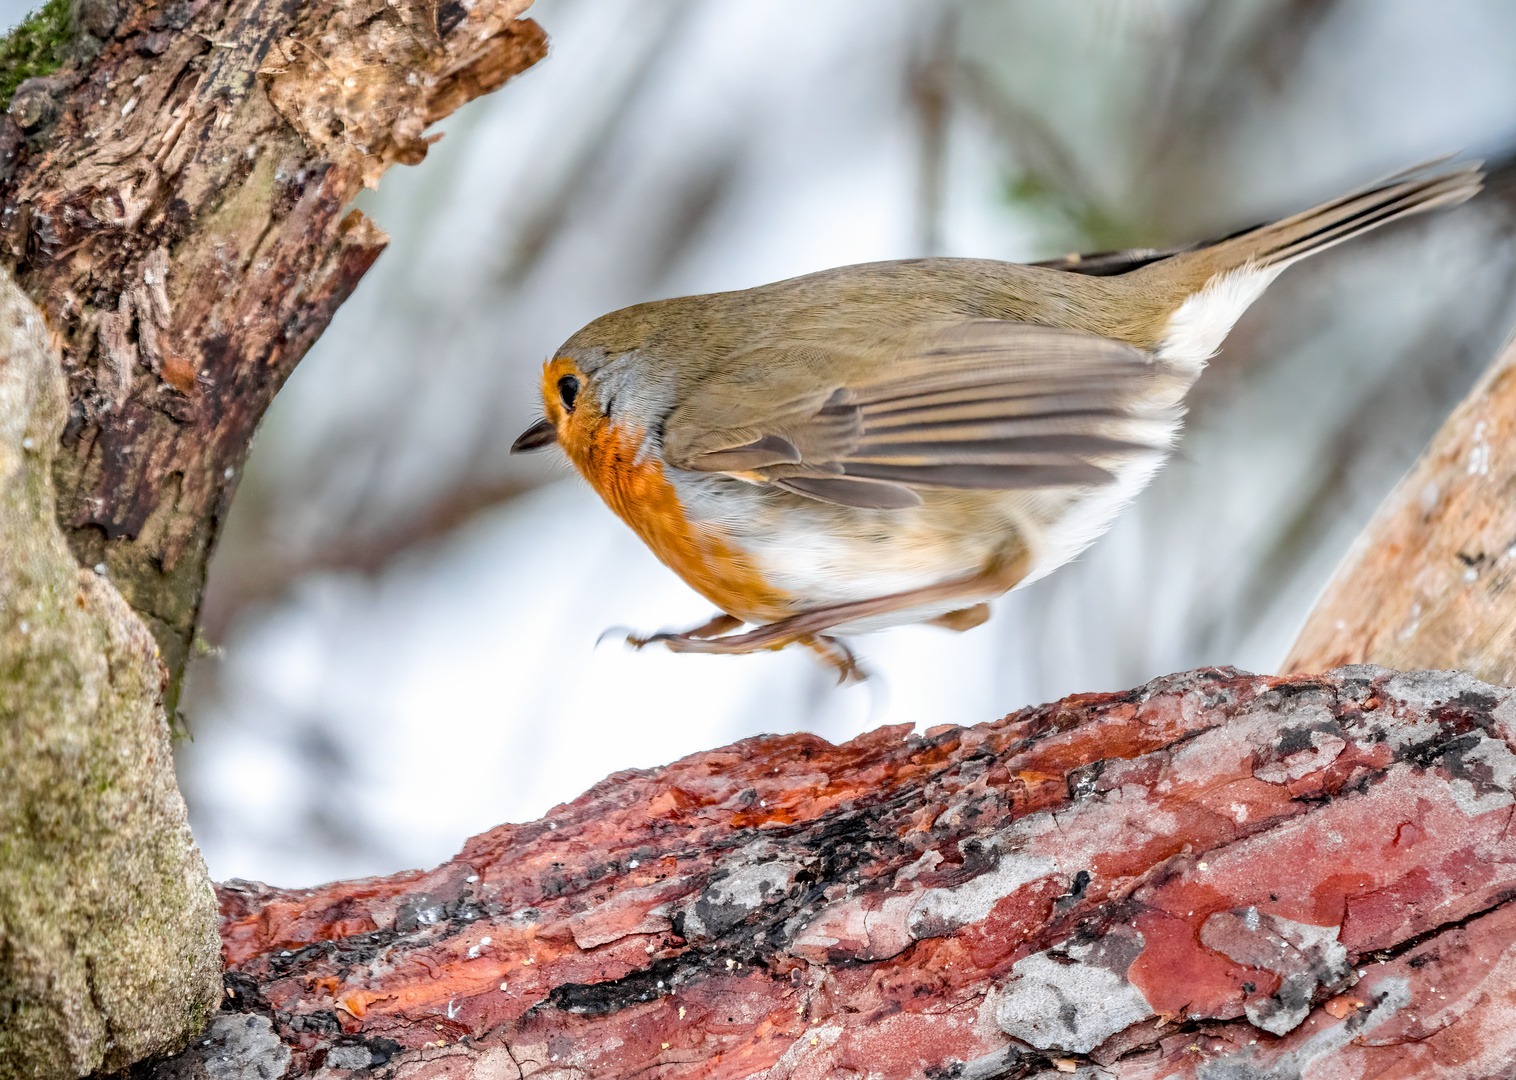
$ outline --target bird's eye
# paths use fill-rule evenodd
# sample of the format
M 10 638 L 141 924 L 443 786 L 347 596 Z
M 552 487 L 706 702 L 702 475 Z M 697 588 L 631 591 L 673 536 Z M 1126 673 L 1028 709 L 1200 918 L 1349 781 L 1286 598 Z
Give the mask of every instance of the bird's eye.
M 557 386 L 561 402 L 566 411 L 572 412 L 580 389 L 580 383 L 578 378 L 572 375 L 565 375 L 558 380 Z

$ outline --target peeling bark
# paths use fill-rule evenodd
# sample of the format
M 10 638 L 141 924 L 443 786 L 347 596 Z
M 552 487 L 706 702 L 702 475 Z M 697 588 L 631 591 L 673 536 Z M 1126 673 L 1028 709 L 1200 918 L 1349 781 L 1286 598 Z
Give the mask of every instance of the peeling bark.
M 1516 1069 L 1516 835 L 1516 695 L 1455 672 L 1406 674 L 1360 666 L 1319 677 L 1267 678 L 1220 668 L 1169 677 L 1124 694 L 1082 695 L 973 728 L 884 728 L 838 747 L 808 735 L 754 738 L 659 769 L 618 773 L 541 821 L 485 832 L 439 869 L 294 891 L 235 881 L 220 887 L 227 998 L 203 1045 L 157 1068 L 159 1078 L 211 1076 L 204 1062 L 236 1043 L 293 1077 L 342 1068 L 388 1077 L 846 1077 L 984 1080 L 1088 1069 L 1088 1076 L 1230 1079 L 1301 1076 L 1482 1078 Z
M 1497 685 L 1516 683 L 1516 563 L 1516 381 L 1516 342 L 1514 338 L 1451 416 L 1354 545 L 1310 617 L 1285 663 L 1284 671 L 1321 671 L 1348 663 L 1372 663 L 1401 668 L 1459 668 Z
M 11 112 L 0 121 L 0 148 L 15 148 L 0 195 L 0 251 L 61 335 L 71 410 L 54 468 L 61 524 L 81 566 L 103 566 L 156 635 L 176 685 L 191 642 L 209 554 L 253 432 L 271 398 L 385 245 L 384 234 L 347 204 L 394 162 L 415 163 L 426 155 L 426 127 L 541 58 L 546 44 L 537 24 L 516 18 L 529 0 L 483 0 L 471 5 L 413 0 L 297 3 L 293 0 L 164 0 L 127 6 L 97 5 L 101 51 L 88 65 L 20 84 Z

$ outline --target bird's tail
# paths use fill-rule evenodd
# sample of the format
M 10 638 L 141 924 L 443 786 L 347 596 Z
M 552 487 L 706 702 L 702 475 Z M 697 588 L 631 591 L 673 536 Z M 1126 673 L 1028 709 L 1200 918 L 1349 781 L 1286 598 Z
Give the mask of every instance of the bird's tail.
M 1377 183 L 1276 222 L 1256 227 L 1201 249 L 1174 257 L 1194 261 L 1206 277 L 1245 266 L 1281 269 L 1294 262 L 1387 223 L 1432 209 L 1464 202 L 1480 190 L 1484 176 L 1479 161 L 1448 165 L 1448 158 L 1438 158 L 1395 175 Z

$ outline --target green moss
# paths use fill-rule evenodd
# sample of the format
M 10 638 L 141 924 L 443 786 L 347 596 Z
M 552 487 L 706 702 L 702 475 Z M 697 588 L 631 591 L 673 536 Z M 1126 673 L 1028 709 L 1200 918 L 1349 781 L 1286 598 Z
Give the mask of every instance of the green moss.
M 26 79 L 51 74 L 67 61 L 72 37 L 69 0 L 48 0 L 45 4 L 12 30 L 0 44 L 0 109 L 8 108 L 17 86 Z

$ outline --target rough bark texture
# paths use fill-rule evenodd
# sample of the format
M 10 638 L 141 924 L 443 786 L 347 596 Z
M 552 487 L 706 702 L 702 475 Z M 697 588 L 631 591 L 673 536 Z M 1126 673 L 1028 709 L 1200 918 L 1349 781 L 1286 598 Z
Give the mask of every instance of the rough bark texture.
M 74 13 L 89 18 L 96 56 L 87 66 L 22 83 L 0 128 L 0 149 L 12 153 L 0 199 L 0 250 L 60 333 L 71 408 L 54 469 L 61 523 L 81 566 L 102 566 L 153 630 L 172 674 L 171 700 L 191 642 L 209 554 L 254 428 L 280 385 L 384 246 L 384 234 L 346 205 L 393 162 L 417 163 L 427 150 L 424 128 L 541 58 L 546 44 L 536 24 L 515 18 L 530 0 L 316 0 L 163 0 L 120 7 L 95 0 Z
M 421 160 L 427 126 L 541 57 L 545 40 L 534 23 L 516 20 L 528 0 L 310 0 L 162 0 L 144 3 L 53 0 L 0 47 L 0 207 L 0 275 L 0 825 L 0 1077 L 71 1077 L 179 1049 L 220 998 L 214 899 L 174 781 L 165 719 L 192 637 L 209 554 L 254 428 L 273 395 L 384 246 L 383 234 L 346 204 L 391 163 Z
M 1511 829 L 1516 781 L 1516 695 L 1457 673 L 1400 674 L 1368 667 L 1288 680 L 1214 669 L 1169 677 L 1128 693 L 1078 696 L 974 728 L 884 728 L 838 747 L 808 735 L 756 738 L 654 770 L 619 773 L 537 823 L 492 829 L 439 869 L 294 891 L 235 881 L 220 888 L 228 999 L 204 1038 L 155 1077 L 317 1075 L 345 1069 L 385 1077 L 726 1077 L 984 1080 L 1082 1070 L 1090 1077 L 1505 1077 L 1516 1067 L 1516 834 Z
M 1284 671 L 1319 671 L 1350 663 L 1372 663 L 1399 668 L 1459 668 L 1498 685 L 1516 684 L 1516 552 L 1516 388 L 1516 343 L 1514 339 L 1439 431 L 1427 450 L 1382 506 L 1343 562 L 1286 660 Z
M 214 1010 L 221 991 L 215 900 L 176 785 L 161 692 L 166 680 L 152 635 L 106 579 L 78 568 L 55 521 L 50 464 L 66 413 L 63 380 L 40 313 L 0 269 L 0 1078 L 70 1078 L 97 1068 L 119 1069 L 145 1055 L 178 1051 Z

